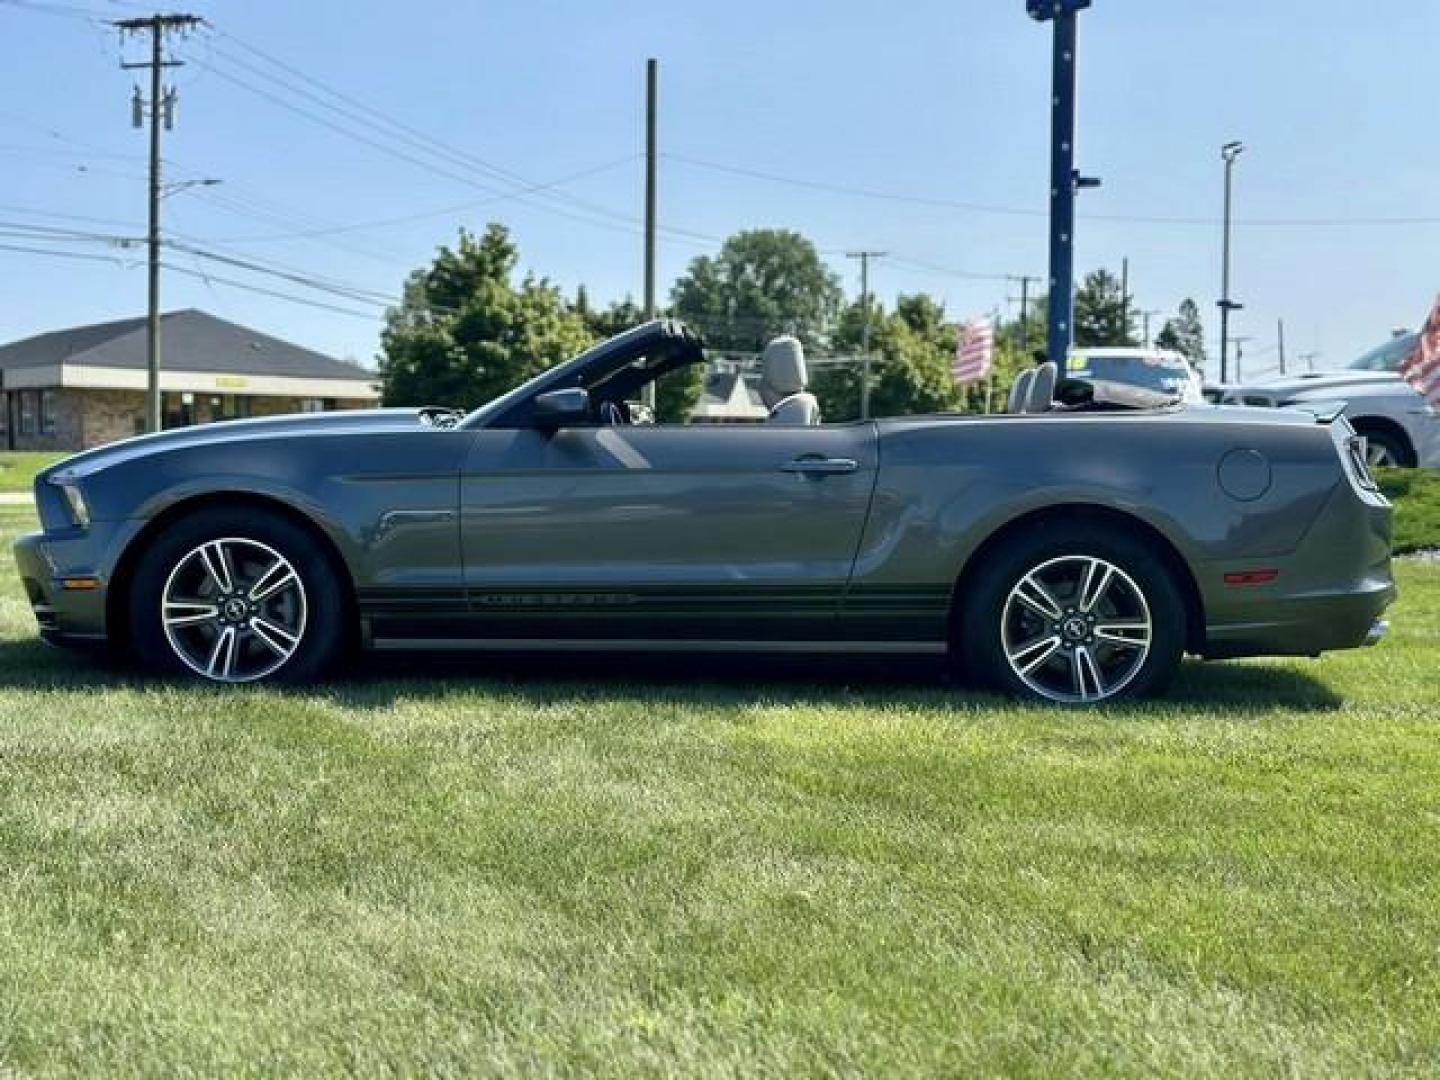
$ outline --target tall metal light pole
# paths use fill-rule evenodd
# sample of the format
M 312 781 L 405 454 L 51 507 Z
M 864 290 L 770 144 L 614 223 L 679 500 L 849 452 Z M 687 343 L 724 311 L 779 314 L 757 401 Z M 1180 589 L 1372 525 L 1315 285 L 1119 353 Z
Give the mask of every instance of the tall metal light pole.
M 1077 12 L 1091 6 L 1091 0 L 1026 0 L 1027 13 L 1035 20 L 1054 23 L 1053 46 L 1049 269 L 1049 304 L 1047 357 L 1064 374 L 1068 350 L 1073 339 L 1074 279 L 1073 250 L 1076 188 L 1098 186 L 1099 180 L 1079 177 L 1074 166 L 1074 146 L 1076 122 L 1076 76 Z
M 656 262 L 657 186 L 658 61 L 651 57 L 646 64 L 646 123 L 644 235 L 644 272 L 643 291 L 644 317 L 647 321 L 656 318 Z M 651 380 L 642 390 L 642 400 L 653 409 L 656 403 L 656 384 Z
M 1221 324 L 1221 355 L 1220 382 L 1228 382 L 1229 320 L 1231 311 L 1243 309 L 1243 305 L 1234 302 L 1230 295 L 1230 261 L 1231 239 L 1232 183 L 1233 168 L 1236 159 L 1246 150 L 1242 142 L 1232 141 L 1222 146 L 1221 153 L 1224 164 L 1224 199 L 1222 255 L 1222 296 L 1218 302 Z

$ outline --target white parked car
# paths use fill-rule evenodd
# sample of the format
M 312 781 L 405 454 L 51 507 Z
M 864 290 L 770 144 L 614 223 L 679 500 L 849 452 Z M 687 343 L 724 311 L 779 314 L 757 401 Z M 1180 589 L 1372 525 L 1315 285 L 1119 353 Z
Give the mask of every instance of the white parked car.
M 1207 396 L 1231 404 L 1259 406 L 1303 406 L 1344 403 L 1346 416 L 1357 432 L 1366 437 L 1369 465 L 1440 468 L 1440 415 L 1395 370 L 1416 348 L 1417 334 L 1398 334 L 1360 357 L 1343 370 L 1280 377 L 1253 384 L 1207 388 Z
M 1175 402 L 1200 403 L 1204 401 L 1201 378 L 1182 354 L 1167 350 L 1131 347 L 1087 347 L 1073 350 L 1068 359 L 1066 375 L 1069 379 L 1082 380 L 1092 388 L 1094 402 L 1132 408 L 1143 408 Z

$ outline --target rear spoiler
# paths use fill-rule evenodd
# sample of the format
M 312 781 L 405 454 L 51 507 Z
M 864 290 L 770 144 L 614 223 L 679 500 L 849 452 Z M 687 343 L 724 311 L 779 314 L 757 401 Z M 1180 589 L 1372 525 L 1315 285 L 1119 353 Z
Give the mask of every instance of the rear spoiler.
M 1327 425 L 1332 423 L 1343 414 L 1347 406 L 1347 402 L 1341 401 L 1316 402 L 1295 403 L 1287 407 L 1313 414 L 1318 423 Z

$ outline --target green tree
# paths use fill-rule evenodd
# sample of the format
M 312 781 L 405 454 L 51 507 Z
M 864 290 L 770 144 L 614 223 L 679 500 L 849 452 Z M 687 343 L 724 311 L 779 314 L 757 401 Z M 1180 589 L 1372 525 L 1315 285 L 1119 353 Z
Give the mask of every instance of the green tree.
M 1197 370 L 1203 371 L 1207 359 L 1204 344 L 1204 330 L 1197 304 L 1188 297 L 1180 303 L 1176 316 L 1167 320 L 1155 341 L 1157 347 L 1176 351 L 1185 356 Z
M 1085 277 L 1075 296 L 1074 342 L 1077 347 L 1104 346 L 1132 346 L 1138 344 L 1134 305 L 1123 290 L 1120 279 L 1102 267 L 1092 272 Z
M 593 340 L 583 321 L 552 284 L 528 275 L 516 286 L 512 281 L 519 254 L 505 227 L 492 223 L 480 237 L 462 229 L 455 249 L 442 246 L 431 265 L 414 271 L 405 284 L 402 304 L 388 312 L 378 361 L 386 405 L 471 405 L 483 403 L 588 347 Z
M 671 293 L 674 313 L 702 334 L 712 349 L 758 351 L 768 340 L 780 334 L 793 333 L 810 349 L 823 343 L 835 319 L 843 296 L 837 278 L 821 259 L 814 245 L 799 233 L 786 230 L 758 229 L 736 233 L 726 240 L 718 256 L 699 256 L 676 282 Z
M 895 311 L 888 314 L 872 303 L 870 415 L 893 416 L 949 411 L 960 407 L 962 396 L 954 382 L 952 369 L 957 340 L 956 328 L 946 323 L 943 305 L 925 293 L 898 297 Z M 852 420 L 859 416 L 861 364 L 853 362 L 816 365 L 811 379 L 826 421 Z M 832 340 L 836 351 L 858 361 L 863 341 L 864 311 L 859 300 L 844 308 Z

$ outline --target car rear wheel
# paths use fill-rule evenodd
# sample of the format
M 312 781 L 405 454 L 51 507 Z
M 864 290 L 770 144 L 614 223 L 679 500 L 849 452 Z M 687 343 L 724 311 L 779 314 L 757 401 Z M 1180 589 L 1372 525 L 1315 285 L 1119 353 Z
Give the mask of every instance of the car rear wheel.
M 341 583 L 320 545 L 304 530 L 282 516 L 261 510 L 204 510 L 168 527 L 142 558 L 132 581 L 129 604 L 131 641 L 141 661 L 157 669 L 222 683 L 307 682 L 325 674 L 346 644 L 345 603 Z
M 1123 531 L 1081 526 L 1068 530 L 1049 529 L 1028 533 L 1000 549 L 966 589 L 957 630 L 967 671 L 1014 696 L 1071 705 L 1086 705 L 1161 692 L 1174 675 L 1184 648 L 1185 603 L 1165 564 L 1144 542 Z
M 1382 467 L 1395 468 L 1413 467 L 1414 462 L 1409 448 L 1402 439 L 1390 431 L 1364 424 L 1359 424 L 1356 431 L 1366 439 L 1366 464 L 1372 468 Z

